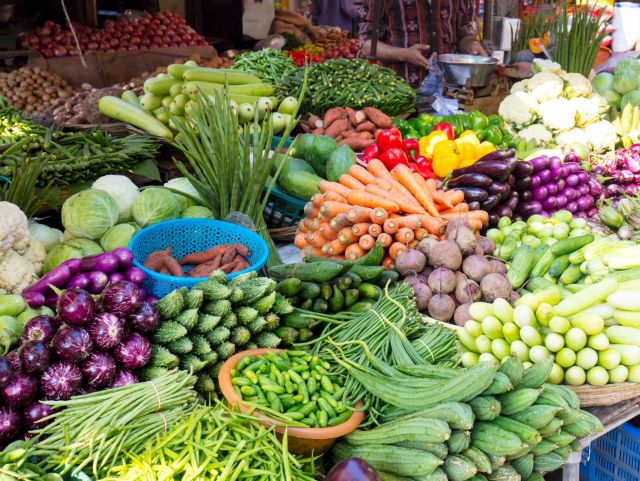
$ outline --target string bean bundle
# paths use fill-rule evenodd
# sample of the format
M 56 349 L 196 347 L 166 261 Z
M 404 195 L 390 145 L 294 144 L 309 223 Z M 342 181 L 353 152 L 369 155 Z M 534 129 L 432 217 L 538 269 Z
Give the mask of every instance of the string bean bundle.
M 48 425 L 34 433 L 41 437 L 32 454 L 43 458 L 42 464 L 48 468 L 64 467 L 65 472 L 71 470 L 77 471 L 91 468 L 96 478 L 107 470 L 122 462 L 124 452 L 139 453 L 145 449 L 145 441 L 170 430 L 174 424 L 180 421 L 196 400 L 196 392 L 192 389 L 196 378 L 184 371 L 175 370 L 164 374 L 154 380 L 75 397 L 64 401 L 45 401 L 55 409 Z

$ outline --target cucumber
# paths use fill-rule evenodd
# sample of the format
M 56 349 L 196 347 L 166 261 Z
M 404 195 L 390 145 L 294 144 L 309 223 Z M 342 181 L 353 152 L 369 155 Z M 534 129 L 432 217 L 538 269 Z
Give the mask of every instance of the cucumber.
M 143 89 L 146 94 L 150 94 L 162 97 L 168 95 L 172 86 L 176 84 L 180 83 L 180 80 L 170 77 L 166 77 L 164 78 L 151 78 L 144 82 Z
M 281 294 L 288 297 L 291 296 L 295 296 L 301 289 L 302 285 L 302 281 L 297 278 L 293 277 L 280 281 L 277 285 L 276 290 Z
M 566 285 L 573 284 L 579 281 L 583 277 L 583 273 L 581 272 L 579 264 L 572 264 L 560 275 L 559 279 L 562 285 Z
M 381 288 L 380 288 L 374 284 L 363 282 L 357 288 L 361 296 L 369 299 L 376 300 L 379 298 L 382 293 Z
M 301 282 L 300 288 L 297 294 L 301 299 L 313 299 L 317 298 L 320 294 L 321 290 L 319 285 L 313 282 Z
M 316 262 L 314 263 L 303 263 L 283 264 L 269 268 L 269 273 L 272 278 L 278 281 L 292 277 L 296 277 L 303 281 L 321 282 L 331 280 L 342 272 L 345 266 L 334 262 Z
M 196 67 L 198 68 L 188 69 L 183 72 L 183 79 L 186 81 L 199 81 L 223 84 L 235 85 L 252 84 L 258 84 L 262 82 L 258 77 L 238 70 L 222 69 L 203 67 Z
M 571 265 L 568 254 L 556 258 L 552 263 L 549 269 L 548 274 L 555 278 L 560 277 L 565 270 Z
M 315 321 L 313 319 L 306 316 L 302 316 L 302 313 L 298 310 L 294 310 L 294 312 L 285 315 L 281 317 L 281 325 L 297 329 L 308 328 L 312 326 Z
M 358 301 L 360 294 L 358 290 L 356 289 L 348 289 L 344 294 L 345 300 L 345 302 L 344 306 L 346 307 L 350 307 Z
M 335 285 L 333 287 L 333 293 L 329 300 L 328 299 L 328 304 L 330 312 L 336 312 L 340 311 L 343 307 L 345 303 L 345 299 L 343 294 L 341 290 Z
M 348 271 L 343 274 L 343 278 L 344 277 L 351 279 L 351 283 L 350 286 L 349 286 L 345 288 L 351 287 L 356 287 L 362 282 L 362 278 L 354 272 Z M 346 289 L 342 287 L 341 287 L 342 290 Z
M 398 272 L 394 270 L 388 270 L 383 272 L 379 279 L 375 282 L 379 287 L 384 288 L 388 285 L 386 284 L 392 285 L 399 281 L 400 276 Z
M 354 265 L 354 261 L 346 260 L 334 260 L 324 257 L 315 256 L 311 254 L 306 254 L 308 255 L 304 255 L 304 262 L 307 263 L 328 262 L 332 262 L 343 266 L 343 272 L 347 271 Z
M 553 282 L 543 277 L 532 277 L 526 284 L 526 288 L 531 292 L 535 293 L 536 291 L 543 290 L 552 286 L 555 285 Z
M 158 136 L 169 140 L 173 138 L 173 133 L 161 122 L 152 115 L 139 108 L 136 107 L 125 101 L 113 96 L 102 96 L 98 102 L 99 110 L 108 117 L 130 124 L 143 130 L 150 134 Z
M 507 275 L 508 280 L 511 284 L 513 289 L 517 289 L 521 287 L 528 277 L 534 267 L 533 248 L 522 244 L 515 254 L 511 262 Z
M 448 425 L 445 421 L 437 419 L 431 419 L 424 417 L 415 417 L 413 418 L 402 418 L 379 426 L 369 430 L 357 430 L 346 436 L 345 440 L 353 445 L 388 444 L 395 444 L 401 442 L 432 443 L 442 443 L 451 437 L 451 431 Z
M 332 282 L 332 284 L 337 287 L 341 290 L 344 291 L 351 287 L 353 283 L 353 280 L 349 277 L 345 275 L 335 278 Z
M 376 242 L 373 248 L 362 257 L 358 259 L 354 262 L 355 265 L 370 266 L 379 266 L 382 262 L 384 255 L 384 248 L 380 244 Z
M 192 61 L 188 61 L 183 64 L 172 64 L 168 66 L 167 71 L 170 76 L 180 80 L 183 79 L 184 72 L 189 69 L 198 67 L 197 63 Z
M 357 274 L 363 281 L 374 281 L 378 279 L 382 274 L 385 268 L 381 266 L 372 266 L 360 265 L 356 264 L 348 271 Z
M 0 316 L 10 316 L 15 317 L 27 308 L 26 302 L 21 295 L 15 294 L 8 294 L 4 295 L 0 295 Z
M 581 236 L 571 237 L 561 240 L 557 242 L 551 246 L 550 251 L 556 256 L 561 256 L 568 255 L 589 244 L 594 241 L 594 236 L 591 234 L 586 234 Z
M 321 298 L 316 298 L 313 302 L 313 304 L 311 310 L 315 312 L 324 313 L 322 312 L 327 312 L 329 306 L 328 305 L 327 301 Z
M 555 258 L 554 254 L 551 251 L 551 249 L 547 249 L 542 255 L 535 264 L 530 274 L 531 277 L 541 277 L 546 274 Z

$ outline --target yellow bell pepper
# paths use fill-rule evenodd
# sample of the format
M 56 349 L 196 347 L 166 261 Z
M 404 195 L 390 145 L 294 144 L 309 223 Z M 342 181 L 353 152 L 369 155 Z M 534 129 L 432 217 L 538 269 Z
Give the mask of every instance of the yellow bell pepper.
M 465 163 L 469 160 L 475 161 L 477 158 L 476 148 L 477 149 L 476 145 L 468 140 L 463 138 L 455 139 L 456 148 L 461 158 L 461 163 Z
M 490 142 L 486 141 L 485 141 L 481 143 L 476 147 L 476 153 L 477 157 L 475 158 L 479 159 L 487 154 L 496 150 L 498 149 Z
M 457 145 L 455 141 L 445 140 L 434 145 L 433 152 L 432 166 L 434 172 L 438 177 L 443 178 L 447 176 L 451 171 L 460 165 L 461 158 L 457 151 Z
M 471 143 L 476 146 L 480 144 L 480 142 L 474 130 L 467 130 L 462 132 L 458 138 L 458 140 L 466 140 L 466 141 Z
M 434 147 L 439 142 L 449 140 L 445 132 L 439 131 L 434 131 L 426 136 L 422 137 L 419 141 L 420 151 L 420 155 L 421 155 L 427 158 L 432 158 Z

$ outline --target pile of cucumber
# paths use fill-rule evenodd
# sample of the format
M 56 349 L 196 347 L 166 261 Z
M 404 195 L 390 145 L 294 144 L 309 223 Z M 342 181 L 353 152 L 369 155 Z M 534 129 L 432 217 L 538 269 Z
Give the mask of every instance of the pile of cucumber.
M 578 396 L 567 387 L 545 383 L 552 366 L 552 360 L 525 368 L 517 358 L 509 357 L 496 372 L 495 366 L 485 389 L 477 396 L 479 382 L 469 382 L 461 372 L 453 369 L 431 366 L 401 374 L 405 386 L 411 385 L 419 392 L 421 384 L 429 387 L 413 396 L 414 407 L 407 410 L 406 397 L 401 408 L 388 402 L 383 424 L 368 431 L 356 430 L 334 446 L 332 453 L 335 462 L 351 457 L 360 457 L 376 468 L 382 481 L 410 481 L 418 479 L 432 481 L 544 481 L 543 475 L 564 465 L 570 452 L 582 449 L 576 440 L 603 429 L 599 419 L 580 409 Z M 384 380 L 380 383 L 371 382 L 367 387 L 375 396 L 383 396 Z M 390 391 L 384 398 L 391 400 L 395 395 Z M 437 398 L 445 402 L 428 402 Z

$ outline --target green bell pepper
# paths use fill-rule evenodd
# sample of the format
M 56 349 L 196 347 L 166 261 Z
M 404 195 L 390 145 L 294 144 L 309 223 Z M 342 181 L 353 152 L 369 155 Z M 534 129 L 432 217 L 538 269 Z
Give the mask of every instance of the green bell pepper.
M 465 129 L 463 122 L 459 115 L 451 114 L 443 117 L 442 122 L 448 123 L 452 126 L 454 131 L 455 137 L 458 137 Z
M 488 123 L 491 126 L 495 126 L 501 128 L 505 127 L 504 126 L 504 122 L 501 116 L 500 116 L 496 114 L 492 114 L 487 117 Z
M 488 118 L 482 113 L 476 110 L 472 110 L 468 115 L 469 121 L 469 126 L 470 130 L 477 132 L 484 130 L 489 126 Z
M 495 146 L 499 146 L 503 141 L 503 137 L 502 132 L 500 128 L 493 126 L 491 126 L 479 132 L 478 131 L 478 136 L 481 141 L 487 141 L 491 143 Z

